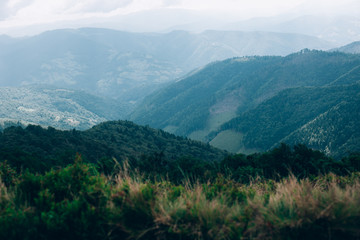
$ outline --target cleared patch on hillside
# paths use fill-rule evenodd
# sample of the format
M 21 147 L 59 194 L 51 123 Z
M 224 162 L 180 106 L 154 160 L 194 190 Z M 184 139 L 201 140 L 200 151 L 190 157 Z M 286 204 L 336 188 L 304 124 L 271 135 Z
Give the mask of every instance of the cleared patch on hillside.
M 243 134 L 232 130 L 227 130 L 219 133 L 210 143 L 210 145 L 211 145 L 218 148 L 226 150 L 230 152 L 238 152 L 239 149 L 243 148 L 243 144 L 242 139 L 243 141 Z
M 203 141 L 207 141 L 207 137 L 210 132 L 215 131 L 223 124 L 228 121 L 236 117 L 236 113 L 235 111 L 233 112 L 224 112 L 210 115 L 210 116 L 207 122 L 206 127 L 205 129 L 192 132 L 188 137 L 195 140 Z M 163 130 L 168 131 L 169 127 L 169 126 Z

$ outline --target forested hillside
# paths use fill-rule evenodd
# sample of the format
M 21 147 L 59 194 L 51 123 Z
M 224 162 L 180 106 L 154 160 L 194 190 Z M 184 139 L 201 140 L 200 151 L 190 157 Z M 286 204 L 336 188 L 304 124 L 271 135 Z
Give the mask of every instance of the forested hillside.
M 221 147 L 230 151 L 251 152 L 255 150 L 260 151 L 266 150 L 278 145 L 282 142 L 293 144 L 300 143 L 304 143 L 316 149 L 320 149 L 333 156 L 343 156 L 350 152 L 360 151 L 360 145 L 354 141 L 360 137 L 360 132 L 356 124 L 360 119 L 359 111 L 360 89 L 360 84 L 355 85 L 326 87 L 303 87 L 284 90 L 275 96 L 260 104 L 255 108 L 248 111 L 242 114 L 221 126 L 219 130 L 215 133 L 210 134 L 211 143 L 216 146 Z M 238 144 L 229 145 L 232 149 L 226 147 L 228 143 L 234 141 Z M 242 137 L 234 139 L 233 135 Z
M 360 130 L 358 122 L 360 121 L 360 97 L 359 92 L 351 99 L 346 99 L 340 102 L 325 112 L 321 114 L 314 119 L 292 133 L 281 141 L 289 144 L 302 143 L 307 143 L 307 145 L 313 148 L 322 150 L 329 155 L 339 158 L 353 152 L 360 152 Z
M 24 128 L 30 124 L 35 124 L 33 123 L 20 120 L 17 120 L 4 118 L 2 119 L 0 119 L 0 132 L 1 132 L 5 129 L 9 127 L 16 126 L 22 127 Z
M 318 151 L 312 150 L 303 145 L 298 145 L 291 148 L 284 144 L 270 151 L 260 154 L 229 156 L 220 161 L 210 163 L 205 160 L 183 158 L 176 161 L 158 161 L 161 159 L 143 159 L 139 165 L 129 165 L 127 161 L 111 165 L 108 169 L 103 161 L 89 164 L 83 161 L 80 155 L 66 166 L 53 165 L 51 170 L 38 172 L 42 169 L 26 168 L 34 164 L 34 159 L 28 157 L 29 165 L 19 169 L 14 168 L 15 159 L 0 162 L 1 194 L 0 203 L 0 238 L 12 240 L 21 239 L 135 239 L 206 239 L 210 240 L 248 238 L 292 239 L 356 239 L 360 236 L 358 219 L 360 215 L 359 201 L 360 155 L 353 154 L 339 161 L 335 161 Z M 42 146 L 38 142 L 33 145 Z
M 266 150 L 277 144 L 290 133 L 327 110 L 342 101 L 345 95 L 348 99 L 355 98 L 357 93 L 352 87 L 339 87 L 356 83 L 360 80 L 360 55 L 355 55 L 336 52 L 328 52 L 304 50 L 284 57 L 250 57 L 236 58 L 214 63 L 159 91 L 146 98 L 142 105 L 137 108 L 131 115 L 131 119 L 138 123 L 145 124 L 192 138 L 208 141 L 215 145 L 235 152 L 240 151 L 250 152 Z M 219 128 L 225 132 L 228 128 L 219 127 L 227 122 L 231 125 L 235 121 L 248 122 L 249 126 L 244 127 L 242 131 L 219 133 Z M 301 87 L 313 87 L 286 91 L 277 96 L 282 90 Z M 303 99 L 304 106 L 297 104 L 296 98 Z M 271 117 L 265 123 L 263 117 L 267 112 Z M 210 133 L 214 131 L 220 134 L 217 139 L 213 139 L 216 135 Z M 279 127 L 277 116 L 281 116 L 281 123 Z M 256 137 L 251 131 L 260 133 Z M 324 146 L 318 146 L 320 150 L 325 150 Z M 334 88 L 321 88 L 326 86 Z M 293 98 L 293 102 L 287 103 Z M 306 140 L 304 144 L 310 144 Z M 292 98 L 292 94 L 297 97 Z
M 226 155 L 226 153 L 207 144 L 179 137 L 163 131 L 137 125 L 127 121 L 117 121 L 115 122 L 105 122 L 85 131 L 69 130 L 71 131 L 63 131 L 57 130 L 51 127 L 45 129 L 39 126 L 30 125 L 24 129 L 21 127 L 11 127 L 4 130 L 0 136 L 0 160 L 7 160 L 13 164 L 16 168 L 27 168 L 39 171 L 47 170 L 55 166 L 63 166 L 69 163 L 73 162 L 76 153 L 81 154 L 86 161 L 95 163 L 98 161 L 103 161 L 113 163 L 112 157 L 120 161 L 127 159 L 138 159 L 142 158 L 153 157 L 155 162 L 163 160 L 175 160 L 182 157 L 201 159 L 211 162 L 211 161 L 220 160 Z

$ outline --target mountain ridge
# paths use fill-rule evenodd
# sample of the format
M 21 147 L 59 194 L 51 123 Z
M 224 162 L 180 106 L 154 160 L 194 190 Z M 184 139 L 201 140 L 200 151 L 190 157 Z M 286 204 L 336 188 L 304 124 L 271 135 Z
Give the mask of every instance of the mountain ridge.
M 202 115 L 198 116 L 199 126 L 205 126 L 204 118 L 208 118 L 210 114 L 216 113 L 216 106 L 223 101 L 228 101 L 224 97 L 229 96 L 233 96 L 235 105 L 228 113 L 247 110 L 280 91 L 286 88 L 302 86 L 321 86 L 325 84 L 338 84 L 334 80 L 360 65 L 360 57 L 349 55 L 342 53 L 334 53 L 304 50 L 284 57 L 247 57 L 230 59 L 208 65 L 200 71 L 157 92 L 150 96 L 144 101 L 144 105 L 140 107 L 130 115 L 130 119 L 162 128 L 172 124 L 166 124 L 176 115 L 181 115 L 181 111 L 186 111 L 191 115 L 197 109 L 202 108 Z M 189 135 L 192 130 L 186 130 L 186 126 L 174 133 L 182 135 Z M 354 81 L 348 77 L 358 74 L 357 70 L 343 80 L 345 81 Z M 173 106 L 175 100 L 177 107 Z M 183 121 L 180 116 L 178 121 Z M 338 64 L 337 61 L 344 61 Z M 212 108 L 214 111 L 207 111 Z M 193 100 L 188 101 L 189 97 Z M 192 120 L 196 121 L 195 116 Z M 193 106 L 192 110 L 189 106 Z
M 59 87 L 72 88 L 120 99 L 127 102 L 139 102 L 142 98 L 161 86 L 165 83 L 173 81 L 190 71 L 211 62 L 241 55 L 284 55 L 305 48 L 315 48 L 328 49 L 334 46 L 325 41 L 305 35 L 258 32 L 232 32 L 206 31 L 198 34 L 182 31 L 175 31 L 168 33 L 134 33 L 94 28 L 82 28 L 80 29 L 68 29 L 48 31 L 32 37 L 16 38 L 10 38 L 4 42 L 0 41 L 0 46 L 3 50 L 0 54 L 0 69 L 3 75 L 1 86 L 18 86 L 26 84 L 51 84 Z
M 157 164 L 161 164 L 161 159 L 170 161 L 174 161 L 180 158 L 199 159 L 204 160 L 209 162 L 222 160 L 227 154 L 225 151 L 212 147 L 208 144 L 188 139 L 171 134 L 161 130 L 151 128 L 147 126 L 141 126 L 128 121 L 109 121 L 98 124 L 87 130 L 82 131 L 74 130 L 57 130 L 52 127 L 44 128 L 37 125 L 30 125 L 25 128 L 19 127 L 9 127 L 0 132 L 0 160 L 8 160 L 16 164 L 16 168 L 27 167 L 30 169 L 41 169 L 45 170 L 55 166 L 60 163 L 65 164 L 71 163 L 76 155 L 81 155 L 88 162 L 96 163 L 101 162 L 105 164 L 106 162 L 114 164 L 114 158 L 119 161 L 132 160 L 140 160 L 143 158 L 153 157 L 158 159 Z
M 359 83 L 360 77 L 360 56 L 338 52 L 329 52 L 310 50 L 305 49 L 299 52 L 291 54 L 285 57 L 246 57 L 229 59 L 211 64 L 199 71 L 163 89 L 158 91 L 146 98 L 142 106 L 138 108 L 130 115 L 130 119 L 138 123 L 146 124 L 195 139 L 206 141 L 219 147 L 223 145 L 220 140 L 214 140 L 213 131 L 228 131 L 221 126 L 244 114 L 248 113 L 265 103 L 274 99 L 286 89 L 304 89 L 305 93 L 310 91 L 305 88 L 314 88 L 313 95 L 307 93 L 309 97 L 328 91 L 338 100 L 338 94 L 348 94 L 353 93 L 352 87 L 345 86 Z M 270 135 L 263 135 L 262 139 L 269 138 L 269 146 L 244 145 L 242 149 L 238 144 L 246 140 L 249 136 L 240 131 L 236 132 L 225 132 L 219 136 L 231 149 L 224 147 L 230 151 L 244 151 L 245 153 L 257 151 L 264 151 L 270 149 L 273 145 L 279 143 Z M 314 98 L 314 102 L 305 101 L 311 106 L 321 100 L 320 106 L 324 106 L 324 110 L 330 106 L 322 103 L 334 101 L 325 97 L 320 98 Z M 262 116 L 260 112 L 254 115 L 254 119 Z M 227 135 L 232 141 L 226 141 Z M 338 93 L 333 89 L 339 88 Z M 280 103 L 287 100 L 281 99 Z M 293 110 L 288 109 L 288 114 Z M 256 139 L 259 144 L 261 139 Z M 358 85 L 354 85 L 357 90 Z M 297 95 L 300 100 L 301 95 Z

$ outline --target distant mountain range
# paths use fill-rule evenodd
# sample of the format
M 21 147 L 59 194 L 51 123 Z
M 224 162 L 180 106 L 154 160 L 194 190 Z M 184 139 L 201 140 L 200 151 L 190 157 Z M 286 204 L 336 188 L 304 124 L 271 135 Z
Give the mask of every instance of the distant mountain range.
M 261 32 L 236 32 L 206 31 L 198 34 L 181 31 L 176 31 L 168 33 L 134 33 L 103 29 L 86 28 L 75 30 L 70 29 L 50 31 L 31 37 L 18 38 L 0 37 L 0 65 L 1 79 L 0 86 L 10 86 L 17 87 L 32 84 L 45 84 L 65 88 L 84 90 L 90 93 L 120 99 L 131 107 L 153 91 L 194 69 L 215 61 L 237 56 L 254 55 L 286 55 L 304 48 L 317 49 L 329 49 L 335 46 L 330 43 L 311 36 L 296 34 Z
M 319 126 L 332 126 L 330 121 L 337 106 L 346 114 L 351 114 L 343 121 L 338 120 L 340 129 L 348 121 L 360 121 L 358 111 L 350 111 L 350 106 L 360 108 L 356 104 L 359 90 L 358 85 L 360 78 L 360 55 L 355 55 L 338 52 L 328 52 L 304 50 L 284 57 L 249 57 L 235 58 L 211 64 L 168 86 L 148 96 L 140 106 L 132 113 L 130 118 L 138 123 L 164 129 L 173 133 L 209 142 L 215 146 L 235 152 L 250 152 L 267 150 L 282 141 L 287 142 L 294 142 L 302 139 L 304 143 L 337 156 L 343 154 L 345 150 L 337 150 L 340 146 L 350 144 L 352 150 L 360 150 L 360 145 L 347 143 L 351 137 L 357 140 L 357 132 L 347 133 L 346 137 L 336 144 L 330 142 L 339 141 L 335 131 L 330 134 L 313 141 L 314 137 L 305 136 L 305 132 L 309 133 L 319 131 Z
M 304 16 L 284 17 L 279 16 L 273 17 L 255 18 L 243 21 L 228 24 L 222 27 L 224 29 L 242 31 L 264 31 L 281 32 L 303 34 L 320 38 L 338 45 L 344 45 L 354 41 L 358 41 L 360 38 L 360 16 L 324 16 L 302 15 Z
M 340 8 L 337 11 L 330 14 L 326 12 L 326 4 L 320 7 L 311 4 L 311 9 L 304 9 L 300 5 L 285 14 L 275 15 L 268 17 L 259 17 L 248 19 L 249 16 L 239 13 L 236 17 L 231 14 L 219 15 L 208 12 L 201 12 L 194 10 L 171 8 L 149 10 L 121 15 L 117 15 L 91 21 L 90 19 L 77 22 L 70 21 L 45 24 L 38 24 L 34 26 L 0 29 L 5 32 L 19 36 L 30 35 L 43 32 L 50 29 L 75 28 L 80 28 L 86 26 L 101 28 L 109 28 L 123 31 L 143 33 L 146 32 L 157 32 L 166 33 L 177 30 L 200 33 L 207 30 L 228 31 L 240 31 L 251 32 L 255 31 L 270 32 L 295 33 L 317 37 L 335 44 L 333 47 L 341 46 L 360 39 L 360 28 L 359 5 L 358 1 L 354 0 L 352 2 L 346 1 L 346 5 L 352 7 L 345 10 Z M 313 12 L 316 8 L 321 14 Z
M 166 33 L 132 33 L 101 29 L 80 29 L 76 30 L 57 30 L 26 38 L 12 38 L 0 35 L 0 70 L 1 74 L 0 91 L 0 130 L 12 125 L 25 126 L 30 123 L 62 129 L 86 129 L 108 120 L 129 119 L 141 124 L 163 129 L 172 133 L 208 142 L 215 146 L 234 152 L 250 152 L 267 150 L 281 142 L 296 143 L 300 140 L 304 143 L 335 156 L 340 156 L 351 150 L 359 150 L 356 142 L 358 138 L 357 133 L 346 127 L 359 119 L 356 114 L 357 96 L 352 89 L 357 89 L 360 78 L 360 55 L 343 53 L 357 53 L 358 42 L 334 49 L 332 44 L 306 35 L 262 32 L 231 32 L 209 31 L 197 34 L 181 31 Z M 336 120 L 337 126 L 329 124 L 338 111 L 349 117 Z M 347 129 L 342 140 L 338 140 L 335 129 L 343 126 Z M 306 49 L 287 55 L 304 47 L 332 50 L 327 52 Z M 294 106 L 281 104 L 299 99 L 302 103 Z M 330 133 L 321 137 L 309 134 L 324 131 Z

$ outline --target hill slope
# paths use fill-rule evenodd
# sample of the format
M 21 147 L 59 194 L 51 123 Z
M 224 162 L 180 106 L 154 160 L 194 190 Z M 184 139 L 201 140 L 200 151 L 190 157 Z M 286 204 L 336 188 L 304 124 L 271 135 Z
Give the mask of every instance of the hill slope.
M 206 135 L 224 123 L 244 112 L 256 106 L 263 101 L 273 96 L 284 89 L 303 86 L 317 86 L 350 84 L 359 80 L 360 72 L 360 56 L 334 52 L 310 51 L 306 50 L 284 57 L 248 57 L 229 59 L 224 61 L 211 64 L 183 79 L 151 95 L 131 114 L 130 118 L 136 122 L 167 130 L 174 133 L 204 140 Z
M 229 59 L 224 61 L 211 64 L 162 90 L 158 91 L 146 98 L 142 106 L 138 107 L 130 117 L 136 122 L 164 129 L 174 133 L 205 141 L 209 141 L 215 146 L 235 152 L 241 151 L 250 152 L 268 150 L 293 131 L 305 124 L 336 105 L 345 97 L 349 100 L 355 96 L 357 87 L 344 87 L 359 82 L 360 78 L 360 56 L 338 52 L 326 52 L 305 50 L 285 57 L 248 57 Z M 292 90 L 280 92 L 292 88 L 297 88 Z M 319 147 L 322 151 L 326 149 Z
M 23 121 L 46 126 L 52 126 L 61 129 L 87 129 L 98 123 L 108 120 L 114 120 L 123 117 L 127 110 L 126 106 L 121 105 L 115 100 L 111 100 L 89 94 L 82 91 L 72 90 L 47 86 L 27 86 L 29 87 L 9 88 L 0 88 L 0 120 L 3 126 L 16 125 L 18 121 Z
M 337 51 L 346 53 L 359 54 L 360 54 L 360 41 L 356 41 L 341 47 L 330 50 L 333 51 Z
M 132 159 L 139 159 L 144 155 L 148 156 L 155 155 L 160 159 L 165 158 L 169 160 L 175 160 L 181 157 L 185 157 L 196 158 L 208 161 L 222 160 L 226 153 L 207 144 L 186 139 L 168 133 L 163 131 L 137 125 L 131 122 L 125 121 L 114 121 L 101 123 L 86 131 L 63 131 L 57 130 L 51 127 L 45 129 L 39 126 L 30 125 L 24 129 L 20 127 L 11 127 L 4 130 L 0 135 L 0 160 L 8 160 L 18 168 L 22 166 L 26 168 L 41 170 L 48 169 L 55 166 L 73 162 L 75 153 L 81 154 L 86 161 L 95 162 L 115 158 L 119 160 Z
M 359 92 L 353 98 L 342 101 L 336 105 L 295 131 L 280 141 L 292 144 L 301 142 L 305 142 L 309 146 L 316 149 L 320 149 L 329 155 L 339 158 L 353 152 L 360 152 L 360 130 L 359 126 L 360 116 L 360 97 Z
M 235 152 L 248 152 L 268 150 L 282 142 L 293 144 L 304 143 L 313 148 L 325 151 L 326 153 L 336 157 L 343 156 L 349 152 L 360 151 L 360 146 L 358 140 L 360 136 L 360 132 L 357 126 L 356 122 L 360 121 L 359 107 L 360 95 L 360 84 L 354 85 L 330 87 L 305 87 L 289 89 L 285 90 L 268 100 L 262 103 L 255 108 L 244 113 L 221 126 L 220 130 L 210 136 L 212 145 L 226 149 Z M 229 145 L 228 142 L 237 142 L 237 144 Z

